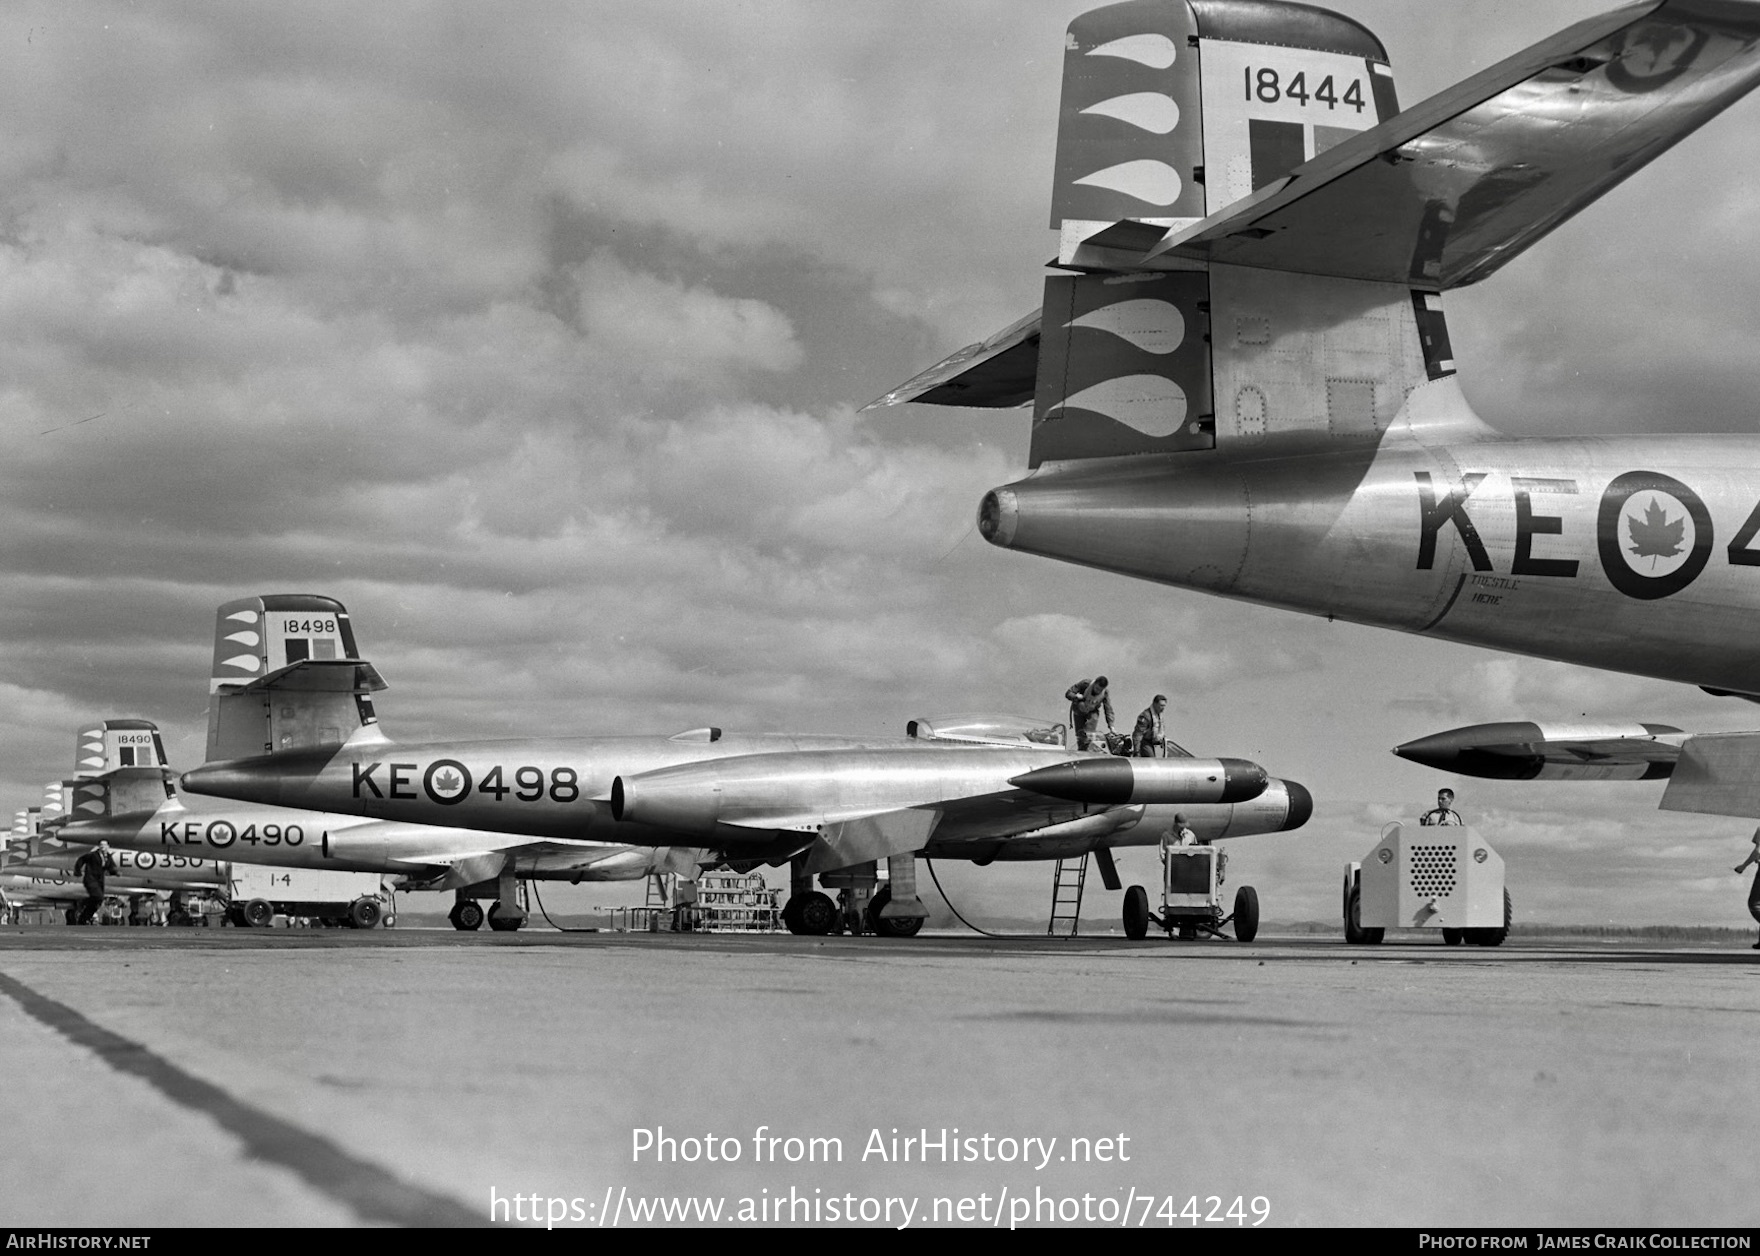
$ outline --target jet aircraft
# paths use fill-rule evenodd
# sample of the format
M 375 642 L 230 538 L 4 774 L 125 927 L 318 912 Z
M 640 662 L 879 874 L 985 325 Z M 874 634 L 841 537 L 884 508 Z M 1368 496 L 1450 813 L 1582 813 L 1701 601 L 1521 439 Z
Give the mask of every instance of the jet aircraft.
M 865 924 L 895 937 L 915 933 L 927 914 L 914 885 L 916 854 L 975 860 L 1059 858 L 1132 842 L 1156 843 L 1177 806 L 1203 839 L 1299 828 L 1311 813 L 1312 799 L 1300 784 L 1271 779 L 1258 765 L 1235 759 L 1128 760 L 1066 750 L 1059 730 L 1024 720 L 915 721 L 904 739 L 728 734 L 710 727 L 667 736 L 394 743 L 379 726 L 370 695 L 386 687 L 374 666 L 359 657 L 348 612 L 332 599 L 301 595 L 243 599 L 219 608 L 207 764 L 181 778 L 189 792 L 410 823 L 525 832 L 557 840 L 595 839 L 646 847 L 695 844 L 738 867 L 790 863 L 794 888 L 784 916 L 793 932 L 826 933 L 838 923 L 837 908 L 812 882 L 815 875 L 837 874 L 864 898 L 876 883 L 878 859 L 889 860 L 889 887 L 874 896 Z M 1099 861 L 1107 888 L 1121 888 L 1109 856 Z
M 384 873 L 395 877 L 402 889 L 456 892 L 450 918 L 457 929 L 475 930 L 487 919 L 492 930 L 517 929 L 522 916 L 503 912 L 499 902 L 485 915 L 476 898 L 495 893 L 513 901 L 501 878 L 580 881 L 634 880 L 662 872 L 694 877 L 705 852 L 687 847 L 634 847 L 370 819 L 359 816 L 201 800 L 191 809 L 175 788 L 157 725 L 141 719 L 110 719 L 79 729 L 76 744 L 76 780 L 69 782 L 69 819 L 57 831 L 63 841 L 89 846 L 106 840 L 130 866 L 149 867 L 203 859 L 279 867 Z
M 57 782 L 47 787 L 44 805 L 19 811 L 0 857 L 0 885 L 18 899 L 67 905 L 67 921 L 72 924 L 76 906 L 87 899 L 81 878 L 74 874 L 74 865 L 89 847 L 68 844 L 59 837 L 65 825 L 65 786 Z M 198 894 L 213 893 L 226 885 L 226 869 L 213 861 L 191 856 L 164 856 L 120 850 L 111 853 L 117 872 L 106 878 L 106 898 L 127 902 L 130 920 L 142 920 L 144 905 L 169 893 Z
M 1384 47 L 1364 25 L 1324 9 L 1272 0 L 1129 0 L 1080 15 L 1068 28 L 1052 204 L 1058 251 L 1040 310 L 947 359 L 875 403 L 1032 408 L 1030 475 L 984 495 L 978 528 L 993 545 L 1245 601 L 1687 684 L 1760 701 L 1760 646 L 1743 631 L 1760 613 L 1760 438 L 1749 436 L 1504 437 L 1473 412 L 1461 390 L 1444 310 L 1447 292 L 1482 280 L 1760 84 L 1760 4 L 1749 0 L 1642 0 L 1579 23 L 1402 112 Z M 1760 778 L 1760 733 L 1692 742 L 1693 801 L 1760 816 L 1746 783 Z

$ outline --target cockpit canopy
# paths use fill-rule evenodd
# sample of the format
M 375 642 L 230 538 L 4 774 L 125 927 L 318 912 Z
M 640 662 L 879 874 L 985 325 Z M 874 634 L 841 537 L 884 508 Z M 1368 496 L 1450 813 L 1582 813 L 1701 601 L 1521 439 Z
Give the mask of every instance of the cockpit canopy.
M 1019 716 L 980 713 L 976 714 L 960 714 L 912 720 L 907 724 L 907 735 L 920 740 L 1015 746 L 1040 746 L 1063 747 L 1067 745 L 1067 727 L 1065 723 Z

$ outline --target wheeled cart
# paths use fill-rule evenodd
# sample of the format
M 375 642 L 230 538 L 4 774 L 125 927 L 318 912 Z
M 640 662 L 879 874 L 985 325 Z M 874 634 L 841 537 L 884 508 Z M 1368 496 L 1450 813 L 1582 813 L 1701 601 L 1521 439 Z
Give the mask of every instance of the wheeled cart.
M 232 865 L 231 900 L 227 913 L 227 920 L 237 927 L 267 927 L 276 915 L 311 918 L 324 924 L 369 929 L 389 922 L 389 901 L 377 873 L 240 864 Z
M 1513 911 L 1505 880 L 1504 861 L 1472 826 L 1424 826 L 1398 821 L 1386 824 L 1374 849 L 1361 861 L 1347 864 L 1342 892 L 1345 941 L 1355 944 L 1380 944 L 1389 928 L 1438 930 L 1447 945 L 1498 946 L 1507 938 Z
M 1151 912 L 1145 888 L 1137 884 L 1126 889 L 1123 912 L 1124 929 L 1128 938 L 1143 939 L 1152 923 L 1183 940 L 1193 940 L 1202 935 L 1224 938 L 1223 928 L 1232 923 L 1236 940 L 1250 943 L 1256 935 L 1259 922 L 1259 904 L 1254 887 L 1243 886 L 1236 890 L 1233 913 L 1224 914 L 1222 889 L 1226 859 L 1220 850 L 1208 845 L 1168 846 L 1162 847 L 1162 887 L 1160 915 Z

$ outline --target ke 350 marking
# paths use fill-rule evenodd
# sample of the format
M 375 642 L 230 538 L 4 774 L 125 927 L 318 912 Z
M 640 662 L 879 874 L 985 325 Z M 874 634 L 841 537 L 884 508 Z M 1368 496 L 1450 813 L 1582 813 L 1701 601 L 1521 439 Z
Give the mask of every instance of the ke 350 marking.
M 1596 518 L 1596 547 L 1602 570 L 1616 590 L 1639 601 L 1665 598 L 1688 587 L 1708 566 L 1716 534 L 1708 507 L 1695 490 L 1676 478 L 1654 471 L 1636 469 L 1613 478 L 1602 495 Z M 1536 555 L 1536 539 L 1565 538 L 1565 517 L 1546 510 L 1536 497 L 1579 494 L 1578 482 L 1569 479 L 1511 476 L 1515 526 L 1515 546 L 1509 575 L 1574 579 L 1580 572 L 1578 559 Z M 1494 572 L 1494 565 L 1470 512 L 1473 496 L 1490 476 L 1485 472 L 1463 473 L 1460 484 L 1439 492 L 1430 472 L 1413 472 L 1419 504 L 1419 537 L 1416 570 L 1434 569 L 1438 536 L 1446 525 L 1453 526 L 1475 573 Z M 1751 548 L 1760 530 L 1760 504 L 1756 504 L 1726 549 L 1729 566 L 1760 566 L 1760 549 Z
M 546 799 L 562 805 L 578 801 L 581 796 L 577 771 L 569 766 L 554 767 L 547 773 L 536 765 L 522 765 L 507 772 L 500 763 L 491 767 L 475 782 L 469 768 L 457 759 L 437 759 L 425 767 L 417 763 L 352 763 L 352 794 L 354 798 L 370 797 L 385 799 L 416 800 L 424 796 L 440 806 L 461 804 L 473 791 L 500 803 L 510 796 L 517 801 L 531 803 Z

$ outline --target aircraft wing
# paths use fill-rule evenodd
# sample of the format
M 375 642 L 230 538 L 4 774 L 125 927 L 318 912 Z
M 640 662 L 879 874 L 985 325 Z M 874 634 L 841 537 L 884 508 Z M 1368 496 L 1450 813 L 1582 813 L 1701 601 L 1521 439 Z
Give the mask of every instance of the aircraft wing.
M 1660 724 L 1544 724 L 1527 721 L 1512 721 L 1466 727 L 1414 740 L 1395 748 L 1396 756 L 1458 775 L 1507 780 L 1644 780 L 1669 778 L 1682 758 L 1683 746 L 1699 740 L 1680 729 Z
M 1760 4 L 1745 0 L 1644 0 L 1573 26 L 1325 152 L 1259 192 L 1187 228 L 1175 228 L 1148 254 L 1401 284 L 1438 292 L 1479 281 L 1760 84 Z
M 864 408 L 871 409 L 911 402 L 981 408 L 1008 408 L 1031 404 L 1035 395 L 1042 313 L 1037 309 L 984 341 L 964 348 Z

